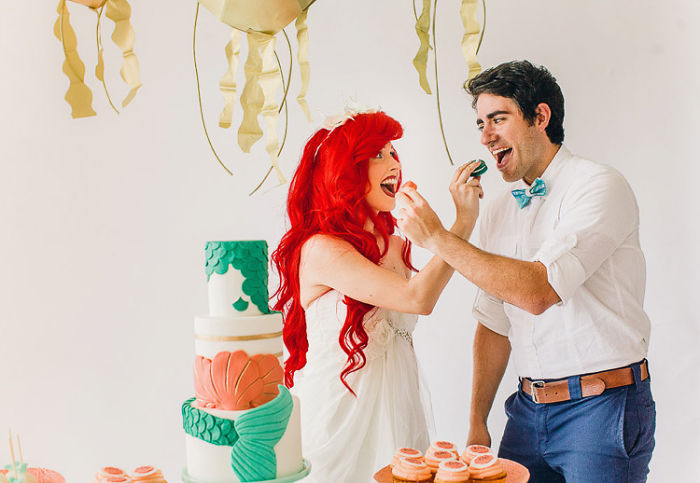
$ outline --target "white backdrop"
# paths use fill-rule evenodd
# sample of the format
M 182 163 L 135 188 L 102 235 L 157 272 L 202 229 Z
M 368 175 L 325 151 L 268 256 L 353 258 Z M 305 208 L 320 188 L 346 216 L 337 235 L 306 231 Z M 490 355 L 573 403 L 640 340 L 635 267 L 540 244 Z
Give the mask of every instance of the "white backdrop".
M 283 233 L 285 188 L 269 184 L 253 198 L 246 195 L 268 166 L 261 141 L 249 156 L 235 148 L 235 133 L 215 127 L 221 102 L 217 84 L 225 69 L 226 27 L 202 10 L 198 46 L 205 110 L 214 142 L 236 175 L 230 178 L 212 158 L 200 126 L 191 53 L 194 2 L 133 1 L 136 42 L 144 86 L 132 104 L 119 117 L 112 113 L 94 76 L 94 15 L 81 6 L 69 4 L 99 116 L 73 121 L 63 97 L 67 87 L 61 47 L 51 33 L 56 16 L 54 4 L 3 1 L 0 32 L 2 110 L 0 132 L 0 433 L 10 427 L 21 434 L 25 460 L 61 471 L 71 482 L 86 482 L 100 466 L 153 464 L 162 468 L 170 481 L 178 481 L 185 456 L 179 404 L 192 394 L 193 316 L 207 311 L 202 249 L 206 240 L 264 238 L 274 247 Z M 486 33 L 479 61 L 486 66 L 522 58 L 548 66 L 560 82 L 566 99 L 566 144 L 576 153 L 611 164 L 626 176 L 638 197 L 641 214 L 641 239 L 648 266 L 646 307 L 653 324 L 649 358 L 658 412 L 657 442 L 649 480 L 700 479 L 693 464 L 700 453 L 697 395 L 700 369 L 697 287 L 700 283 L 698 201 L 694 198 L 699 171 L 695 143 L 700 125 L 698 4 L 690 0 L 547 1 L 489 0 Z M 290 129 L 280 165 L 291 177 L 303 144 L 325 113 L 337 112 L 349 98 L 384 109 L 403 123 L 406 137 L 396 142 L 405 169 L 404 179 L 413 179 L 448 224 L 454 213 L 446 187 L 452 172 L 441 143 L 434 98 L 422 93 L 411 61 L 418 46 L 411 5 L 400 2 L 318 0 L 309 13 L 311 87 L 308 97 L 316 121 L 307 124 L 295 103 L 290 104 Z M 475 323 L 470 313 L 475 288 L 456 275 L 431 316 L 423 318 L 415 336 L 418 355 L 430 382 L 439 438 L 465 443 L 471 378 L 471 344 Z M 462 34 L 457 1 L 438 4 L 438 48 L 442 104 L 448 142 L 458 162 L 489 155 L 480 144 L 469 97 L 459 89 L 466 72 L 459 46 Z M 509 368 L 489 419 L 495 445 L 505 424 L 502 403 L 517 382 Z M 104 21 L 108 76 L 112 92 L 120 99 L 127 91 L 117 80 L 118 53 L 108 39 L 112 22 Z M 503 184 L 494 168 L 484 178 L 486 198 Z M 0 463 L 10 462 L 9 450 L 0 444 Z M 295 97 L 300 84 L 295 70 L 290 91 Z M 425 263 L 429 254 L 416 248 L 417 264 Z M 286 50 L 280 42 L 280 60 L 287 66 Z

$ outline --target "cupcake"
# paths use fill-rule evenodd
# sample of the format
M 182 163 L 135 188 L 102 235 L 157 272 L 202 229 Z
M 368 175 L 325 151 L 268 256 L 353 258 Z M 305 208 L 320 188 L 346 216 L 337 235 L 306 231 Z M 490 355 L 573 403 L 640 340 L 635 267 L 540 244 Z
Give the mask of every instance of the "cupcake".
M 104 467 L 99 470 L 94 479 L 95 483 L 131 483 L 132 479 L 122 470 L 116 467 Z
M 65 479 L 62 475 L 55 471 L 49 469 L 43 468 L 28 468 L 27 472 L 32 475 L 36 478 L 38 483 L 65 483 Z
M 393 483 L 431 483 L 433 480 L 432 474 L 429 468 L 422 460 L 415 458 L 400 458 L 397 464 L 393 466 L 392 473 Z
M 392 460 L 391 467 L 395 466 L 401 458 L 414 458 L 422 460 L 423 456 L 421 452 L 413 448 L 404 447 L 397 450 L 397 451 Z
M 431 471 L 432 474 L 435 475 L 437 471 L 440 464 L 445 461 L 457 460 L 457 456 L 453 453 L 449 451 L 427 451 L 425 458 L 425 462 Z
M 457 447 L 452 443 L 448 441 L 435 441 L 431 446 L 426 453 L 426 457 L 428 453 L 439 451 L 448 451 L 454 453 L 457 458 L 459 458 L 459 453 Z
M 468 483 L 470 480 L 470 473 L 468 465 L 462 461 L 454 460 L 450 460 L 441 462 L 435 476 L 434 483 Z
M 471 466 L 471 462 L 474 457 L 485 454 L 492 454 L 491 450 L 489 447 L 481 445 L 471 445 L 466 447 L 461 456 L 461 460 Z
M 506 473 L 497 457 L 492 454 L 483 454 L 473 458 L 469 467 L 472 482 L 477 483 L 485 482 L 492 483 L 505 483 L 506 479 Z
M 141 466 L 136 468 L 131 472 L 130 476 L 134 483 L 138 482 L 151 483 L 167 483 L 167 482 L 159 469 L 157 469 L 152 466 Z

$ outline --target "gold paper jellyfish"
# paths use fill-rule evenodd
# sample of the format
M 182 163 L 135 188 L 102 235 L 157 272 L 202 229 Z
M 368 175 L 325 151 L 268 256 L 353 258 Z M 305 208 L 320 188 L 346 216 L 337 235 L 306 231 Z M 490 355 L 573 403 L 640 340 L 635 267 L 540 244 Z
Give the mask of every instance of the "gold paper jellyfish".
M 235 74 L 238 67 L 240 53 L 241 33 L 246 33 L 248 44 L 248 56 L 245 63 L 245 83 L 240 98 L 243 118 L 238 130 L 238 144 L 246 154 L 263 135 L 263 130 L 258 121 L 259 114 L 265 119 L 266 149 L 270 159 L 270 168 L 254 193 L 274 170 L 280 184 L 287 182 L 278 164 L 278 159 L 281 149 L 277 133 L 277 123 L 282 107 L 286 107 L 286 98 L 290 79 L 285 82 L 280 63 L 275 51 L 276 35 L 281 31 L 284 35 L 291 55 L 291 47 L 284 28 L 294 20 L 297 32 L 298 47 L 297 60 L 300 69 L 302 84 L 297 100 L 309 121 L 311 116 L 305 98 L 309 83 L 308 36 L 306 21 L 308 8 L 315 0 L 199 0 L 196 11 L 193 43 L 195 70 L 197 69 L 196 54 L 196 31 L 199 6 L 203 6 L 224 23 L 231 27 L 231 37 L 225 49 L 228 67 L 219 85 L 225 103 L 219 117 L 219 127 L 231 128 L 237 89 Z M 203 127 L 211 148 L 220 164 L 230 173 L 215 151 L 206 129 L 200 94 L 199 101 Z M 280 85 L 284 86 L 284 96 L 281 103 L 277 104 L 276 95 Z M 197 73 L 198 94 L 199 82 Z
M 97 14 L 96 41 L 97 45 L 98 59 L 94 74 L 102 84 L 110 104 L 115 111 L 119 112 L 111 100 L 104 78 L 104 64 L 101 38 L 100 21 L 103 13 L 114 22 L 115 26 L 111 38 L 122 51 L 123 62 L 120 72 L 122 78 L 129 87 L 130 91 L 122 102 L 122 107 L 126 107 L 133 99 L 141 85 L 139 74 L 138 60 L 133 50 L 134 44 L 134 31 L 130 22 L 131 14 L 131 8 L 127 0 L 71 0 L 77 3 L 87 6 Z M 63 71 L 69 79 L 70 84 L 65 96 L 66 101 L 71 105 L 73 118 L 79 118 L 97 115 L 92 106 L 92 93 L 90 89 L 85 83 L 85 67 L 77 51 L 77 39 L 70 22 L 69 12 L 65 0 L 60 0 L 57 11 L 59 15 L 54 27 L 54 33 L 61 42 L 65 56 Z
M 433 39 L 433 52 L 435 76 L 435 90 L 438 115 L 443 141 L 450 163 L 454 164 L 446 142 L 440 106 L 440 101 L 438 81 L 436 23 L 435 19 L 437 6 L 437 0 L 424 0 L 420 15 L 416 12 L 414 0 L 414 13 L 416 20 L 415 30 L 420 41 L 420 45 L 413 62 L 419 76 L 419 83 L 422 89 L 428 94 L 432 94 L 427 76 L 427 67 L 431 30 Z M 467 80 L 471 79 L 481 72 L 481 67 L 476 58 L 480 48 L 484 33 L 486 18 L 486 7 L 485 0 L 482 0 L 483 14 L 483 24 L 481 28 L 477 19 L 478 0 L 462 0 L 460 8 L 460 15 L 465 31 L 461 42 L 462 52 L 467 64 L 468 75 Z M 431 1 L 433 9 L 432 14 L 432 30 L 431 27 Z

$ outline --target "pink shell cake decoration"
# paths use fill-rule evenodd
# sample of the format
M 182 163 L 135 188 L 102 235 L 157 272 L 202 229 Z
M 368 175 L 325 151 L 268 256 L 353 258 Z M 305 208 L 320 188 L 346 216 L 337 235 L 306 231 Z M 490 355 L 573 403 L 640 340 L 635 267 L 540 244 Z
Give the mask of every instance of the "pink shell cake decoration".
M 213 360 L 200 356 L 196 357 L 194 367 L 194 377 L 195 393 L 198 404 L 202 407 L 230 410 L 242 410 L 257 407 L 270 401 L 276 397 L 278 393 L 277 385 L 282 383 L 283 377 L 283 371 L 277 358 L 272 354 L 258 355 L 250 358 L 245 351 L 239 351 L 231 352 L 224 351 L 217 353 Z

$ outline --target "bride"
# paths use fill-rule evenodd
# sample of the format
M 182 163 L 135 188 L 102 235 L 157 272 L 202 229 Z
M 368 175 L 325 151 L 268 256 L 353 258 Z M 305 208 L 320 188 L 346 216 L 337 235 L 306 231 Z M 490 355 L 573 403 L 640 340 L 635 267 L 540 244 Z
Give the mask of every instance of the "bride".
M 412 337 L 418 314 L 430 314 L 454 270 L 435 256 L 424 268 L 411 277 L 410 243 L 394 234 L 396 223 L 390 212 L 395 208 L 397 191 L 419 203 L 425 200 L 411 187 L 401 187 L 401 164 L 391 141 L 402 137 L 402 126 L 382 111 L 350 112 L 315 133 L 307 143 L 290 187 L 287 204 L 290 227 L 271 257 L 281 277 L 275 309 L 284 313 L 284 340 L 289 356 L 285 363 L 285 382 L 301 399 L 303 452 L 312 463 L 311 482 L 370 482 L 374 472 L 390 462 L 396 448 L 407 446 L 425 451 L 429 445 L 429 398 L 421 388 Z M 449 187 L 458 212 L 451 232 L 466 239 L 471 235 L 478 212 L 478 200 L 482 193 L 478 177 L 468 179 L 479 163 L 470 163 L 457 170 Z

